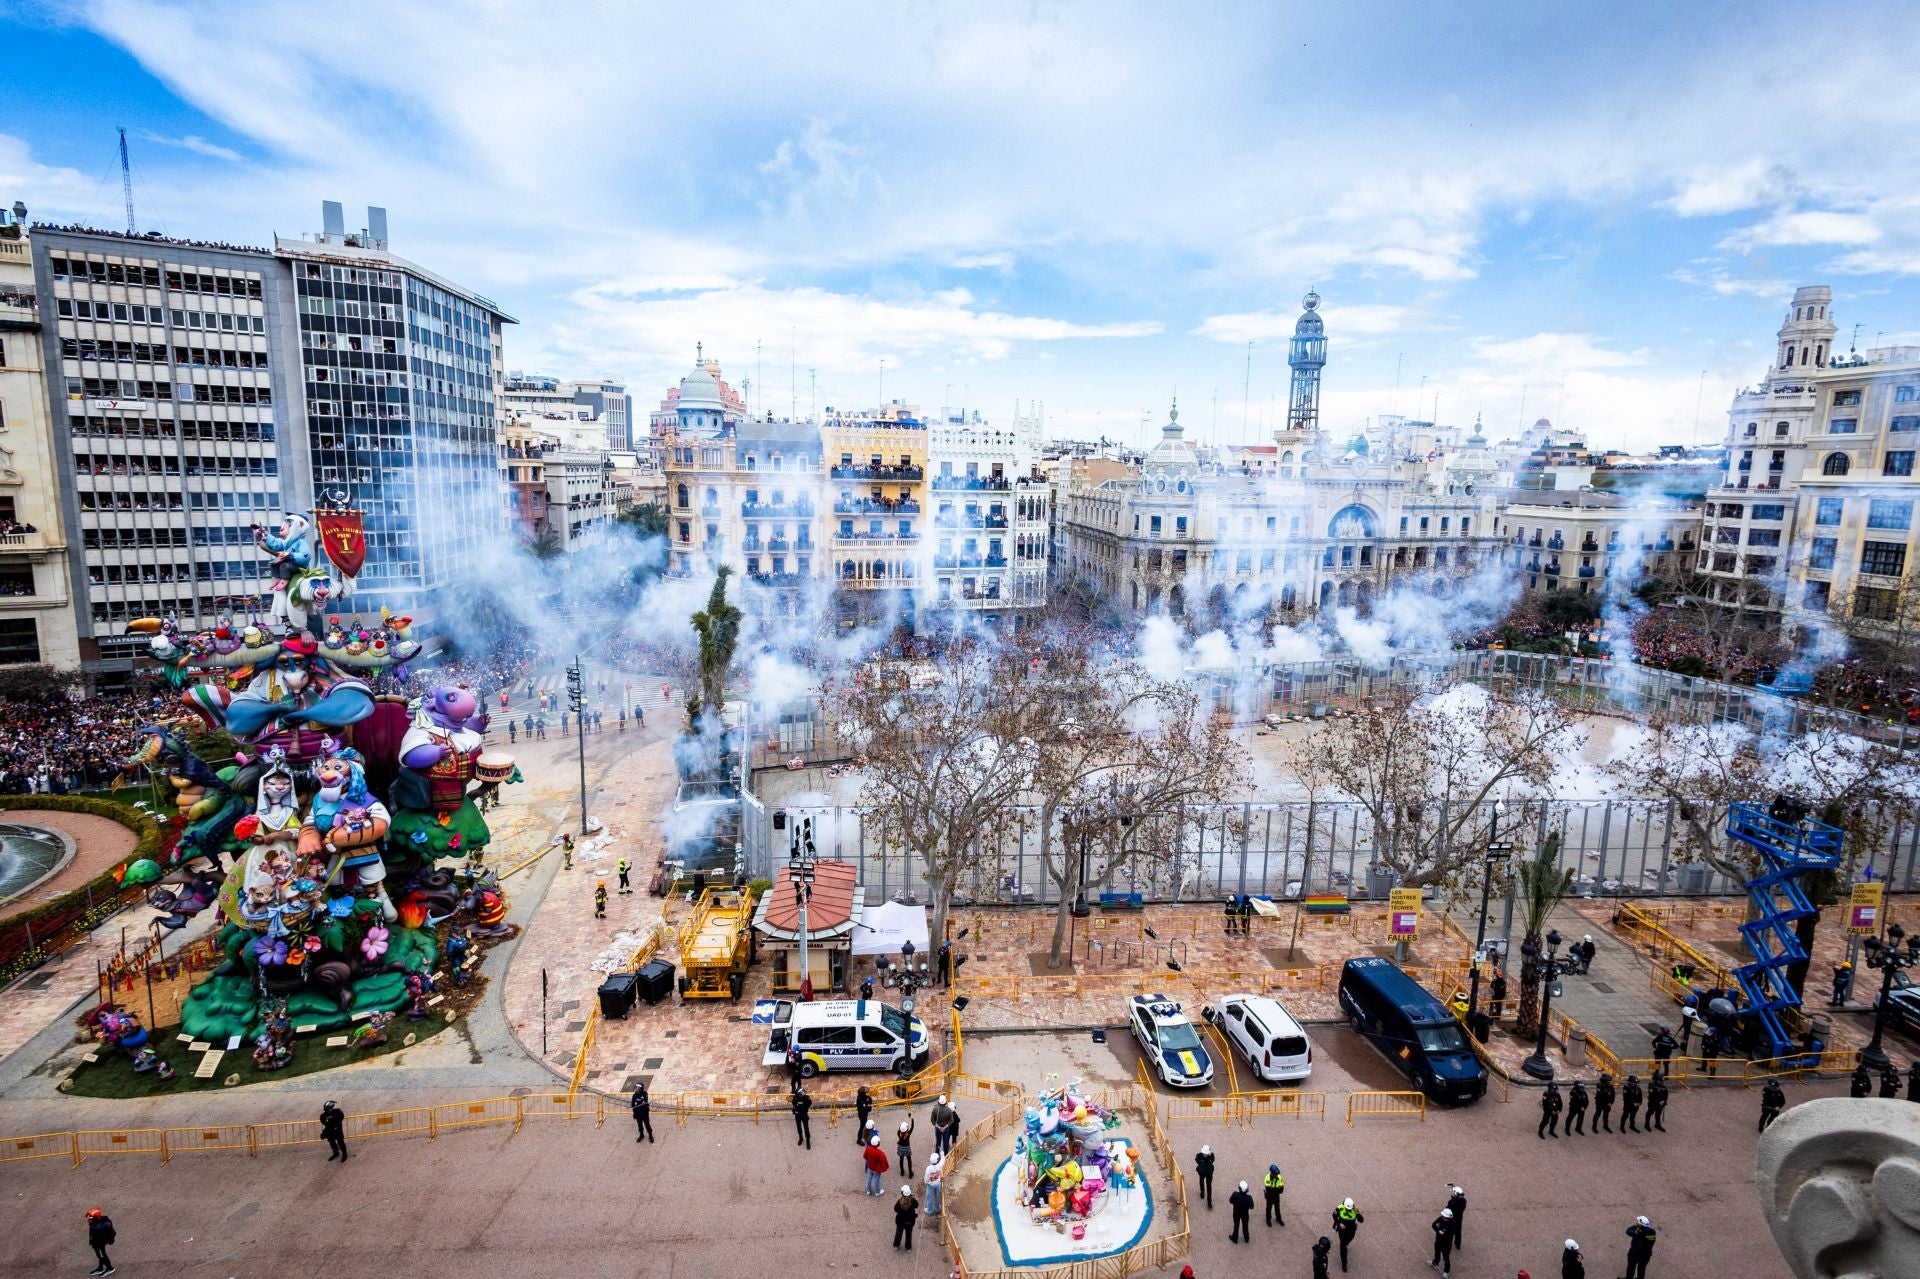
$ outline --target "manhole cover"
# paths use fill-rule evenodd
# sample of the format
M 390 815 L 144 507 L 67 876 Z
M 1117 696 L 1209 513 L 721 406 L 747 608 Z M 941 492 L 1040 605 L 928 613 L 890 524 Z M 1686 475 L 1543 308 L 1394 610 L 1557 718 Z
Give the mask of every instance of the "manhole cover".
M 1595 980 L 1590 982 L 1591 989 L 1598 992 L 1608 994 L 1615 993 L 1615 988 L 1604 982 Z

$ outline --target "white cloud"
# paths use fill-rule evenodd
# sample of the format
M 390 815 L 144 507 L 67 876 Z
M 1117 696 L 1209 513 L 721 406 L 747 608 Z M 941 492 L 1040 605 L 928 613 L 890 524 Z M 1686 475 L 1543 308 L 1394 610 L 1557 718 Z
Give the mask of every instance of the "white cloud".
M 1541 333 L 1519 339 L 1473 338 L 1471 344 L 1475 355 L 1484 362 L 1521 371 L 1549 371 L 1588 370 L 1636 366 L 1648 363 L 1646 352 L 1637 351 L 1631 353 L 1608 350 L 1592 335 L 1576 333 Z
M 1724 243 L 1739 251 L 1764 246 L 1822 245 L 1826 244 L 1851 245 L 1871 244 L 1881 239 L 1884 233 L 1871 216 L 1862 213 L 1825 210 L 1778 212 L 1767 220 L 1730 235 Z
M 160 145 L 184 150 L 231 163 L 239 163 L 244 159 L 239 152 L 210 142 L 196 135 L 190 134 L 175 139 L 145 131 L 140 136 L 142 140 Z
M 1773 201 L 1788 183 L 1786 174 L 1758 158 L 1740 164 L 1715 166 L 1711 171 L 1685 177 L 1668 205 L 1682 217 L 1690 217 L 1727 214 Z
M 0 132 L 0 193 L 4 193 L 9 203 L 16 198 L 26 199 L 30 217 L 60 216 L 75 217 L 97 201 L 99 178 L 88 179 L 74 169 L 47 165 L 35 160 L 26 140 Z
M 1340 305 L 1323 303 L 1320 309 L 1330 336 L 1391 334 L 1425 326 L 1423 314 L 1415 307 L 1385 304 Z M 1298 308 L 1288 312 L 1266 311 L 1208 316 L 1203 323 L 1190 331 L 1192 335 L 1231 344 L 1291 337 L 1300 315 Z

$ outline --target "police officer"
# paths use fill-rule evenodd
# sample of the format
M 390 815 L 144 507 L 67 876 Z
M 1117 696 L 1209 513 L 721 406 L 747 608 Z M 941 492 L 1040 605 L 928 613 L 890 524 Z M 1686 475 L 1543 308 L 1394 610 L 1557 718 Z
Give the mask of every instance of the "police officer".
M 1850 1079 L 1850 1098 L 1865 1098 L 1872 1095 L 1873 1085 L 1871 1076 L 1866 1066 L 1862 1064 L 1857 1066 Z
M 1889 1060 L 1882 1073 L 1879 1094 L 1882 1099 L 1899 1099 L 1902 1079 L 1899 1070 Z
M 789 1076 L 790 1090 L 797 1090 L 801 1085 L 803 1066 L 803 1060 L 796 1046 L 790 1045 L 785 1056 L 785 1066 Z
M 330 1150 L 328 1162 L 337 1158 L 344 1162 L 349 1157 L 344 1136 L 344 1113 L 331 1099 L 324 1103 L 319 1119 L 322 1134 Z
M 1656 1242 L 1656 1231 L 1646 1216 L 1638 1216 L 1634 1225 L 1625 1232 L 1630 1240 L 1624 1279 L 1646 1279 L 1646 1269 Z
M 1507 997 L 1507 979 L 1504 970 L 1496 969 L 1491 980 L 1490 991 L 1490 1014 L 1496 1021 L 1503 1015 L 1504 1004 Z
M 1652 1049 L 1654 1060 L 1661 1064 L 1661 1068 L 1665 1069 L 1667 1063 L 1678 1046 L 1678 1042 L 1672 1035 L 1669 1027 L 1661 1026 L 1652 1040 Z
M 1762 1102 L 1758 1130 L 1764 1132 L 1778 1117 L 1785 1104 L 1785 1095 L 1777 1079 L 1769 1079 L 1763 1089 Z
M 856 1100 L 857 1123 L 855 1127 L 856 1145 L 864 1145 L 868 1135 L 868 1126 L 871 1113 L 874 1107 L 872 1099 L 867 1087 L 863 1084 L 857 1091 Z
M 1450 1189 L 1450 1196 L 1446 1206 L 1451 1215 L 1451 1249 L 1458 1250 L 1462 1248 L 1463 1226 L 1467 1201 L 1463 1187 L 1454 1184 Z
M 650 1119 L 650 1101 L 645 1082 L 637 1082 L 630 1099 L 630 1109 L 636 1124 L 636 1144 L 644 1138 L 650 1144 L 655 1141 Z
M 1585 1279 L 1586 1272 L 1583 1258 L 1576 1240 L 1567 1239 L 1564 1244 L 1561 1262 L 1561 1279 Z
M 1348 1249 L 1365 1217 L 1354 1208 L 1354 1201 L 1349 1197 L 1333 1210 L 1333 1225 L 1339 1241 L 1341 1267 L 1343 1274 L 1348 1268 Z
M 1277 1164 L 1271 1164 L 1263 1182 L 1263 1187 L 1265 1210 L 1265 1224 L 1270 1227 L 1277 1223 L 1284 1228 L 1284 1217 L 1281 1205 L 1281 1198 L 1284 1192 L 1284 1179 Z
M 1243 1180 L 1238 1183 L 1236 1190 L 1229 1196 L 1229 1203 L 1232 1214 L 1232 1231 L 1229 1242 L 1251 1242 L 1250 1217 L 1253 1202 L 1248 1183 Z
M 1536 1136 L 1545 1140 L 1551 1134 L 1556 1140 L 1559 1136 L 1558 1127 L 1559 1117 L 1564 1104 L 1558 1089 L 1557 1083 L 1549 1082 L 1541 1100 L 1541 1117 Z
M 1571 1086 L 1567 1110 L 1567 1121 L 1566 1128 L 1569 1135 L 1577 1132 L 1585 1134 L 1585 1118 L 1589 1105 L 1589 1097 L 1583 1081 L 1576 1079 Z
M 1318 1238 L 1312 1249 L 1312 1279 L 1329 1279 L 1328 1257 L 1332 1246 L 1330 1238 L 1323 1235 Z
M 1640 1132 L 1637 1120 L 1643 1097 L 1643 1090 L 1636 1075 L 1629 1074 L 1622 1092 L 1622 1120 L 1621 1129 L 1623 1133 L 1629 1131 Z
M 1647 1092 L 1647 1131 L 1664 1131 L 1664 1113 L 1669 1097 L 1669 1090 L 1663 1072 L 1656 1070 L 1651 1078 Z
M 1443 1278 L 1449 1276 L 1453 1243 L 1453 1215 L 1450 1209 L 1443 1208 L 1431 1224 L 1434 1237 L 1434 1249 L 1430 1267 L 1441 1271 Z
M 810 1126 L 809 1112 L 812 1104 L 812 1099 L 802 1086 L 796 1083 L 793 1088 L 790 1103 L 796 1126 L 796 1144 L 811 1149 Z
M 1213 1208 L 1212 1199 L 1212 1191 L 1215 1163 L 1215 1157 L 1209 1145 L 1204 1144 L 1195 1157 L 1195 1166 L 1201 1194 L 1209 1210 Z
M 1616 1089 L 1610 1074 L 1602 1072 L 1595 1090 L 1595 1099 L 1594 1132 L 1605 1130 L 1612 1133 L 1611 1114 L 1616 1094 Z

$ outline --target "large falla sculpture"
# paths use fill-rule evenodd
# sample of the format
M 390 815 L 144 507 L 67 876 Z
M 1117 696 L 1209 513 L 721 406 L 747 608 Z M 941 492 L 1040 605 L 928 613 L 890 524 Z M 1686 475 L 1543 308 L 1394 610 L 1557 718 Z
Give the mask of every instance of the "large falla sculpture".
M 411 701 L 398 691 L 419 651 L 408 617 L 317 615 L 301 631 L 302 604 L 327 595 L 313 590 L 322 553 L 331 561 L 332 600 L 347 594 L 361 557 L 336 553 L 348 512 L 334 508 L 318 515 L 329 539 L 318 547 L 309 541 L 315 521 L 292 514 L 258 540 L 272 563 L 272 605 L 197 634 L 183 634 L 169 618 L 134 622 L 180 692 L 189 720 L 169 727 L 168 746 L 137 761 L 190 774 L 198 802 L 224 819 L 187 845 L 182 857 L 232 858 L 217 898 L 224 963 L 196 986 L 182 1008 L 182 1031 L 203 1042 L 249 1041 L 257 1064 L 268 1069 L 291 1061 L 294 1032 L 344 1030 L 375 1015 L 419 1008 L 439 952 L 438 930 L 466 923 L 476 935 L 498 935 L 504 902 L 478 857 L 490 834 L 468 791 L 477 779 L 486 720 L 478 690 L 445 685 Z M 198 749 L 191 762 L 181 758 L 190 739 Z M 441 860 L 468 862 L 460 874 Z

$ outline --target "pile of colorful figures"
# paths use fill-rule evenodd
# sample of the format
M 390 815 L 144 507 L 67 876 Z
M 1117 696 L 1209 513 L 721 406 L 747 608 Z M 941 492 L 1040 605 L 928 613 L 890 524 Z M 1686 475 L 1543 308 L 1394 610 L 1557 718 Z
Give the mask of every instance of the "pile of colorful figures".
M 1096 1217 L 1114 1194 L 1130 1194 L 1138 1183 L 1138 1150 L 1122 1139 L 1104 1135 L 1122 1124 L 1116 1113 L 1079 1093 L 1077 1082 L 1044 1092 L 1025 1112 L 1025 1130 L 1015 1142 L 1015 1161 L 1024 1168 L 1022 1202 L 1033 1222 L 1066 1225 Z

